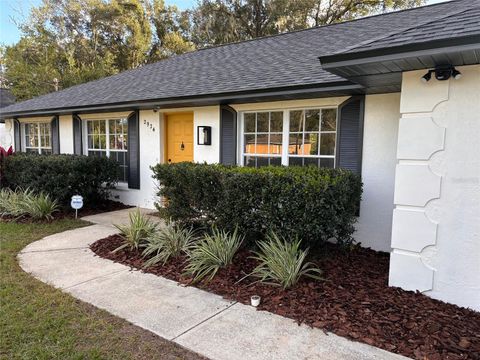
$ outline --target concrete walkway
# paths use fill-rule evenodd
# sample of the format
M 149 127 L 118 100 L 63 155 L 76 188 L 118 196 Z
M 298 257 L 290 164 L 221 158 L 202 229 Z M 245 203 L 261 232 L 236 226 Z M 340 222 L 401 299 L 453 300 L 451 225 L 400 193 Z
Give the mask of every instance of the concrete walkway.
M 212 359 L 238 360 L 259 359 L 291 360 L 298 359 L 401 359 L 405 358 L 368 345 L 350 341 L 332 334 L 326 334 L 321 330 L 298 325 L 292 320 L 238 303 L 225 300 L 219 296 L 191 287 L 180 286 L 175 282 L 161 277 L 132 270 L 129 267 L 95 256 L 88 246 L 99 239 L 117 233 L 111 222 L 127 222 L 129 209 L 84 218 L 95 225 L 59 233 L 30 244 L 19 255 L 20 265 L 24 270 L 40 280 L 61 289 L 79 299 L 106 310 L 162 337 L 177 343 L 188 349 Z

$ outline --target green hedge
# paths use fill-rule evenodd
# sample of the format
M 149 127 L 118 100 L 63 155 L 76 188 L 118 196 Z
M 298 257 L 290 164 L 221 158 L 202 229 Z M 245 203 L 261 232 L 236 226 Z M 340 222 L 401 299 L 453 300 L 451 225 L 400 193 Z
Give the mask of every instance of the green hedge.
M 185 163 L 160 165 L 153 167 L 154 176 L 161 184 L 158 195 L 167 199 L 166 206 L 162 210 L 165 216 L 184 223 L 200 223 L 200 225 L 214 225 L 230 231 L 237 227 L 251 238 L 261 236 L 272 230 L 290 238 L 297 236 L 305 243 L 312 245 L 334 238 L 343 243 L 351 242 L 362 191 L 361 178 L 349 171 L 338 169 L 319 169 L 315 167 L 272 167 L 254 168 Z
M 5 159 L 5 177 L 6 185 L 13 189 L 20 187 L 24 189 L 28 188 L 38 192 L 43 192 L 58 200 L 62 206 L 69 206 L 72 195 L 79 194 L 84 197 L 84 207 L 93 207 L 108 198 L 109 193 L 116 181 L 118 165 L 115 161 L 107 158 L 93 157 L 74 155 L 50 155 L 22 154 L 18 153 Z

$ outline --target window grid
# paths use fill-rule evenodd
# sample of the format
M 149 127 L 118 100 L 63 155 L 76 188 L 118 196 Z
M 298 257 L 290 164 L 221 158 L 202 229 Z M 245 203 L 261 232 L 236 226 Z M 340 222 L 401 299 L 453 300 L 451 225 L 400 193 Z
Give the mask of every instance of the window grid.
M 51 141 L 51 127 L 50 123 L 34 122 L 36 123 L 24 123 L 24 134 L 25 152 L 29 153 L 48 154 L 52 154 Z
M 128 182 L 128 159 L 127 155 L 128 149 L 127 145 L 128 137 L 127 118 L 120 118 L 118 119 L 111 119 L 89 120 L 86 121 L 87 133 L 87 140 L 86 144 L 87 148 L 87 153 L 89 156 L 108 157 L 118 161 L 118 181 L 123 182 Z
M 337 108 L 328 107 L 324 108 L 309 108 L 247 112 L 242 112 L 241 135 L 241 158 L 240 163 L 246 166 L 285 165 L 296 165 L 300 166 L 311 165 L 323 167 L 335 167 L 337 127 Z M 283 125 L 282 132 L 276 132 L 277 138 L 281 143 L 278 152 L 274 155 L 270 153 L 263 153 L 257 149 L 258 135 L 268 135 L 268 142 L 271 143 L 271 127 L 266 131 L 258 131 L 258 114 L 271 114 L 273 113 L 282 114 L 285 120 Z M 254 126 L 251 125 L 254 118 Z M 295 116 L 299 117 L 296 122 Z
M 255 167 L 271 165 L 281 165 L 283 146 L 283 112 L 279 111 L 264 111 L 262 112 L 253 112 L 244 114 L 243 136 L 243 152 L 244 156 L 243 161 L 246 166 L 251 166 Z

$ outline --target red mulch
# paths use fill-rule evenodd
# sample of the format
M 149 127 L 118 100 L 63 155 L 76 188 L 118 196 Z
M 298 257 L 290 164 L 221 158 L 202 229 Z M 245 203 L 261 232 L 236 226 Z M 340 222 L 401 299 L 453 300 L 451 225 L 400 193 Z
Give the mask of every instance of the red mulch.
M 100 213 L 121 210 L 133 207 L 116 201 L 108 200 L 99 204 L 94 207 L 83 208 L 78 211 L 78 218 L 86 216 L 95 215 Z M 0 217 L 0 222 L 32 223 L 43 222 L 51 222 L 55 220 L 70 218 L 72 219 L 75 218 L 75 210 L 71 209 L 62 209 L 59 211 L 53 213 L 53 219 L 48 221 L 42 220 L 35 220 L 27 216 L 18 217 L 6 216 Z
M 252 270 L 256 262 L 249 258 L 250 254 L 247 250 L 242 250 L 237 254 L 233 265 L 226 269 L 222 269 L 210 283 L 200 283 L 195 286 L 205 289 L 229 299 L 249 304 L 251 295 L 259 295 L 263 298 L 259 309 L 266 310 L 339 335 L 413 358 L 426 360 L 455 359 L 480 359 L 480 313 L 436 300 L 421 294 L 388 286 L 388 276 L 389 260 L 388 254 L 361 248 L 348 252 L 340 251 L 333 245 L 327 247 L 317 263 L 324 272 L 325 281 L 304 279 L 294 288 L 284 291 L 280 288 L 255 282 L 250 277 L 237 284 L 236 282 Z M 91 249 L 99 256 L 140 269 L 143 265 L 143 259 L 139 252 L 125 250 L 112 254 L 111 252 L 123 242 L 117 234 L 93 243 Z M 163 266 L 159 265 L 146 269 L 147 272 L 162 276 L 183 283 L 189 283 L 190 279 L 182 275 L 185 264 L 185 258 L 176 258 Z

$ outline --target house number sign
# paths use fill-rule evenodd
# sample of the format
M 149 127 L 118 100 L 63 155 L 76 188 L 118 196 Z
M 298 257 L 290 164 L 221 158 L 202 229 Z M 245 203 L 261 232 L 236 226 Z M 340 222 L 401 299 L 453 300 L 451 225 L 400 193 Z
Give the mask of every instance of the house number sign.
M 154 128 L 153 123 L 151 123 L 148 121 L 144 119 L 144 125 L 148 126 L 146 127 L 148 128 L 152 131 L 155 132 L 155 126 Z

